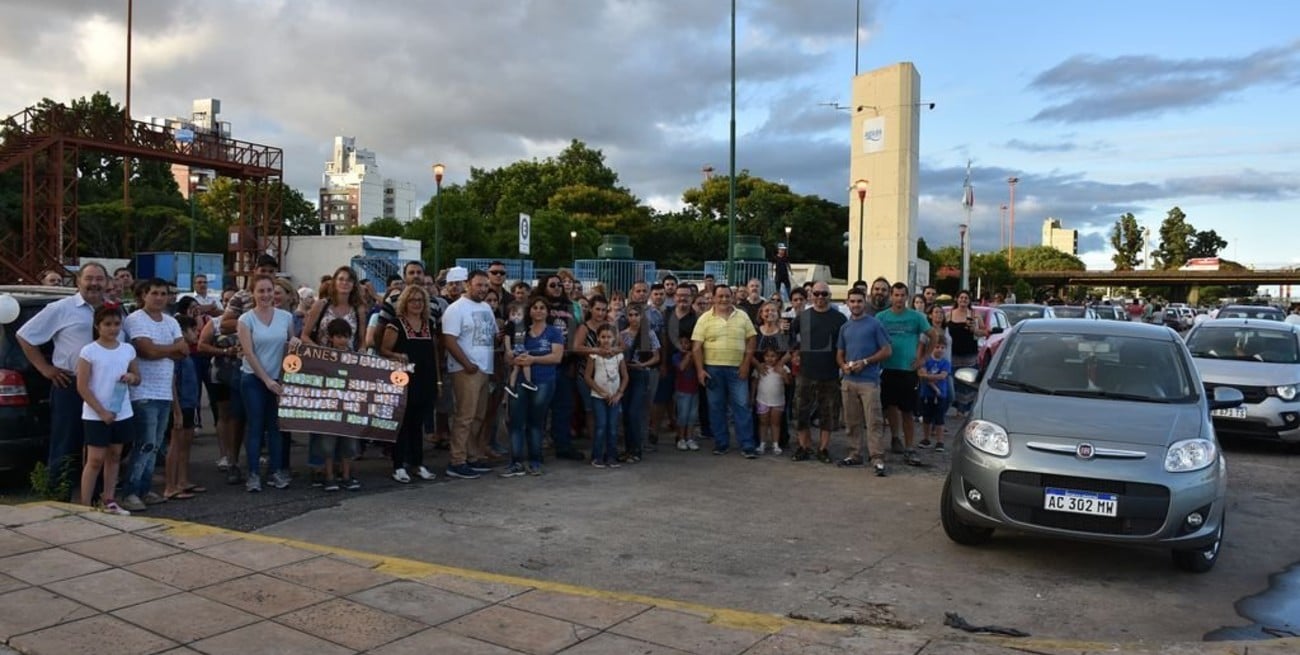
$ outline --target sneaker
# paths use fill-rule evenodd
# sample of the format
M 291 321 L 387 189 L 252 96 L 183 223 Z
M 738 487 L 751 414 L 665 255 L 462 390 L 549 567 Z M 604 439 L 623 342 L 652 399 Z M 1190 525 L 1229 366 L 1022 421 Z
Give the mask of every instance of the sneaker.
M 135 494 L 130 494 L 121 501 L 121 507 L 129 511 L 136 512 L 146 511 L 146 504 Z
M 269 484 L 276 489 L 285 489 L 289 487 L 291 482 L 291 475 L 285 471 L 278 471 L 269 476 Z
M 416 472 L 417 477 L 425 481 L 431 481 L 436 479 L 436 474 L 431 471 L 424 466 L 419 466 Z
M 840 467 L 861 467 L 865 465 L 862 459 L 854 457 L 846 457 L 835 463 Z
M 322 487 L 325 492 L 338 492 L 341 488 L 339 482 L 336 480 L 327 480 L 322 483 Z
M 101 510 L 105 513 L 112 514 L 119 516 L 130 516 L 131 512 L 121 506 L 114 500 L 106 500 Z
M 925 449 L 929 449 L 933 447 L 933 443 L 927 438 L 920 441 L 917 445 L 918 448 Z
M 946 452 L 945 446 L 943 442 L 936 442 L 934 447 L 935 453 L 942 453 Z
M 885 464 L 878 461 L 873 464 L 874 472 L 877 477 L 886 477 L 887 474 Z
M 771 444 L 771 453 L 778 456 L 783 454 L 783 451 L 779 444 Z
M 411 478 L 405 469 L 395 469 L 391 475 L 392 479 L 402 484 L 407 484 L 411 482 Z
M 699 451 L 700 447 L 697 440 L 693 438 L 686 440 L 687 448 L 692 451 Z
M 901 437 L 894 436 L 891 440 L 891 452 L 895 454 L 903 454 L 905 450 L 905 447 Z
M 247 478 L 245 484 L 245 488 L 247 492 L 261 492 L 262 488 L 259 475 L 255 473 L 250 473 Z
M 512 463 L 498 476 L 505 478 L 521 477 L 527 474 L 522 464 L 518 463 Z
M 472 461 L 465 464 L 476 473 L 485 473 L 493 471 L 493 467 L 485 462 L 477 461 Z
M 464 479 L 479 479 L 480 473 L 471 468 L 466 464 L 459 465 L 449 465 L 446 471 L 446 475 L 450 477 Z
M 354 478 L 349 478 L 344 484 L 344 488 L 349 491 L 357 491 L 361 489 L 361 484 L 358 479 Z
M 687 440 L 681 439 L 676 440 L 676 449 L 680 451 L 685 451 L 689 450 L 689 446 Z
M 524 382 L 519 385 L 523 388 L 529 391 L 537 391 L 538 387 L 531 383 L 528 382 Z
M 614 469 L 621 468 L 622 465 L 616 460 L 612 460 L 614 461 L 607 462 L 606 465 L 607 468 Z
M 757 459 L 759 456 L 759 451 L 751 449 L 749 450 L 743 450 L 743 457 L 746 459 Z
M 817 452 L 817 460 L 822 463 L 829 464 L 833 461 L 829 452 L 827 449 L 822 449 Z
M 792 461 L 801 462 L 807 461 L 811 459 L 811 451 L 802 447 L 796 447 L 796 448 L 792 457 Z
M 226 471 L 230 466 L 228 457 L 223 456 L 218 459 L 216 463 L 216 467 L 221 471 Z
M 530 463 L 525 466 L 526 473 L 531 476 L 539 476 L 543 475 L 542 466 L 538 463 Z
M 769 444 L 764 443 L 760 443 L 755 451 L 756 455 L 762 455 L 766 454 L 767 450 L 767 445 Z
M 504 390 L 506 394 L 513 398 L 518 398 L 518 393 L 508 386 L 504 386 Z
M 167 502 L 166 498 L 154 491 L 149 491 L 142 499 L 145 505 L 154 505 Z
M 727 448 L 715 448 L 712 452 L 713 455 L 718 456 L 722 456 L 727 454 Z
M 226 483 L 230 485 L 237 485 L 244 481 L 244 477 L 240 469 L 237 465 L 230 465 L 227 470 Z
M 591 463 L 593 467 L 599 469 L 603 469 L 607 468 L 605 464 L 599 461 L 593 460 Z
M 914 450 L 907 450 L 904 454 L 904 463 L 911 466 L 921 466 L 922 462 L 917 455 Z

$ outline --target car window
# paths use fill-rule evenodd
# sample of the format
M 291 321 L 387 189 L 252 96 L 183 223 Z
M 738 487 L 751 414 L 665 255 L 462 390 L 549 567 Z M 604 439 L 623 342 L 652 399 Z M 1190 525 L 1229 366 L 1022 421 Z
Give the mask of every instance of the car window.
M 1078 335 L 1058 333 L 1021 333 L 1013 338 L 989 381 L 993 386 L 1017 391 L 1055 395 L 1084 396 L 1155 402 L 1196 402 L 1199 396 L 1198 386 L 1176 344 L 1169 341 L 1111 335 Z
M 1241 360 L 1291 364 L 1300 363 L 1300 348 L 1295 337 L 1288 331 L 1255 329 L 1244 327 L 1218 327 L 1204 326 L 1189 336 L 1188 347 L 1194 357 Z
M 1054 308 L 1055 315 L 1059 318 L 1084 318 L 1086 315 L 1086 309 L 1082 307 L 1064 306 L 1058 306 Z
M 1017 308 L 1013 309 L 1004 309 L 1003 311 L 1012 326 L 1024 320 L 1032 318 L 1041 318 L 1043 314 L 1042 310 L 1038 308 Z
M 14 336 L 21 327 L 44 306 L 37 306 L 25 305 L 21 309 L 18 319 L 6 325 L 0 325 L 0 368 L 26 373 L 31 365 Z M 42 349 L 48 359 L 52 354 L 52 344 L 45 344 Z
M 1239 318 L 1258 319 L 1282 321 L 1284 317 L 1281 311 L 1274 308 L 1258 307 L 1260 308 L 1246 307 L 1231 307 L 1220 311 L 1216 318 Z

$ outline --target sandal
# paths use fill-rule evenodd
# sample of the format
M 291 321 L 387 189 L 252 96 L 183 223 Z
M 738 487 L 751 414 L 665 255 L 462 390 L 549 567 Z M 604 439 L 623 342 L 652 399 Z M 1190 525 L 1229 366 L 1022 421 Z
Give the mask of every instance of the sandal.
M 172 500 L 183 500 L 195 498 L 195 494 L 184 491 L 180 491 L 169 494 L 164 494 L 164 498 L 169 501 Z
M 195 494 L 208 492 L 206 488 L 196 484 L 191 484 L 183 488 L 183 492 L 195 493 Z

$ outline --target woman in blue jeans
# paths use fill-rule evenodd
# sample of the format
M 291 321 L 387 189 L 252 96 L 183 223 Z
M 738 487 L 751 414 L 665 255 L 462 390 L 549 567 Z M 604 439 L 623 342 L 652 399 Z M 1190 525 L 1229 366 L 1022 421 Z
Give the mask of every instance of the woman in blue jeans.
M 529 300 L 528 313 L 528 327 L 523 335 L 523 352 L 515 356 L 514 334 L 507 333 L 504 348 L 507 366 L 530 366 L 533 391 L 523 385 L 523 376 L 519 376 L 510 407 L 511 463 L 500 477 L 516 477 L 524 475 L 541 475 L 543 433 L 548 410 L 555 390 L 558 366 L 564 355 L 565 338 L 559 328 L 548 323 L 549 305 L 545 297 L 537 296 Z
M 625 445 L 625 462 L 638 463 L 643 457 L 643 447 L 649 427 L 649 409 L 651 374 L 659 364 L 661 345 L 657 336 L 644 319 L 645 303 L 636 302 L 628 305 L 625 314 L 628 324 L 620 335 L 624 350 L 629 380 L 623 402 Z
M 245 486 L 248 492 L 258 492 L 262 489 L 258 463 L 264 437 L 268 441 L 269 461 L 268 482 L 277 489 L 287 488 L 291 477 L 283 469 L 281 442 L 277 413 L 278 397 L 283 392 L 279 381 L 287 342 L 296 347 L 298 340 L 293 334 L 293 316 L 288 312 L 277 308 L 274 301 L 276 284 L 271 276 L 260 275 L 255 278 L 252 290 L 255 307 L 239 318 L 237 331 L 244 356 L 241 368 L 240 391 L 245 411 L 245 445 L 249 471 Z

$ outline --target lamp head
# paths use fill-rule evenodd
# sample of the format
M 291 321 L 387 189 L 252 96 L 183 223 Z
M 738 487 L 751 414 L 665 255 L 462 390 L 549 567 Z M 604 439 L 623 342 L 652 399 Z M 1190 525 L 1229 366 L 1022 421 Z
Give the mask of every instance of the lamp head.
M 577 235 L 576 231 L 571 231 L 570 234 L 571 239 L 575 239 Z
M 436 184 L 440 184 L 444 175 L 445 167 L 442 163 L 435 163 L 432 168 L 435 181 Z
M 860 201 L 864 200 L 867 194 L 868 182 L 866 179 L 859 179 L 854 184 L 854 188 L 857 192 Z

